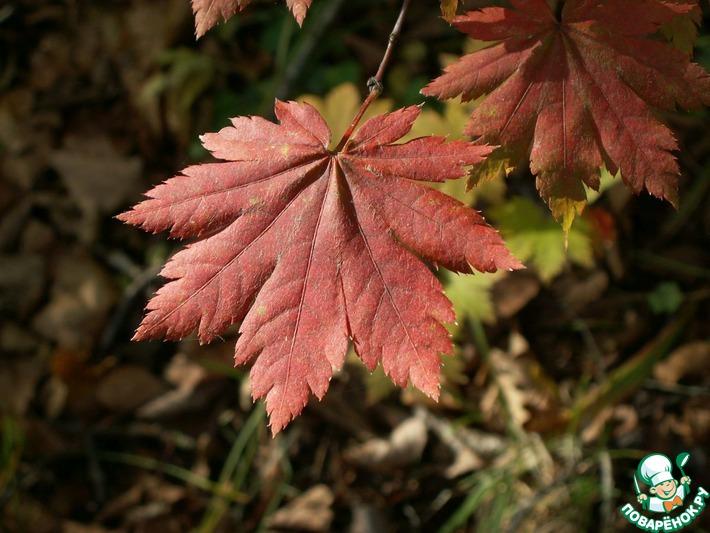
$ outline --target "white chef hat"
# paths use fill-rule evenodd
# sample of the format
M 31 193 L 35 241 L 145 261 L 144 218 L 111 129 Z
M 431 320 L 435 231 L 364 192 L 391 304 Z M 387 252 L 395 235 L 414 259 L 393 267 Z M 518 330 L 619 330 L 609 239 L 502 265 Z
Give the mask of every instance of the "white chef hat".
M 669 458 L 662 454 L 652 454 L 645 457 L 640 463 L 638 469 L 639 476 L 645 484 L 652 487 L 664 482 L 673 479 L 672 470 L 672 464 Z

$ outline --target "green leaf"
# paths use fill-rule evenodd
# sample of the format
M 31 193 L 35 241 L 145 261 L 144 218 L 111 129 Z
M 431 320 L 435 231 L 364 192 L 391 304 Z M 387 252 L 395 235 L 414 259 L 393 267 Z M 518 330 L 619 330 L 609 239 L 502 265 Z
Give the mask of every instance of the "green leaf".
M 673 314 L 678 310 L 683 301 L 684 295 L 676 282 L 665 282 L 658 285 L 653 292 L 649 293 L 647 297 L 650 308 L 654 314 Z
M 585 185 L 585 189 L 587 198 L 587 204 L 594 204 L 603 194 L 605 192 L 620 183 L 622 183 L 621 173 L 618 170 L 616 174 L 613 174 L 603 165 L 600 170 L 600 178 L 599 189 L 596 191 L 590 188 Z
M 492 286 L 504 275 L 503 271 L 494 273 L 479 273 L 463 276 L 447 272 L 444 282 L 445 293 L 453 304 L 458 322 L 461 323 L 468 318 L 486 323 L 495 323 L 496 316 L 491 296 Z
M 674 46 L 678 49 L 691 55 L 698 38 L 698 28 L 702 21 L 702 12 L 699 5 L 687 14 L 679 15 L 661 27 L 661 32 L 666 39 Z
M 548 282 L 561 272 L 568 260 L 581 266 L 588 267 L 593 266 L 593 251 L 588 227 L 583 219 L 576 219 L 570 228 L 567 247 L 565 251 L 565 235 L 563 229 L 547 212 L 534 202 L 524 197 L 514 197 L 507 202 L 491 210 L 491 218 L 495 221 L 511 251 L 517 258 L 535 268 L 542 280 Z

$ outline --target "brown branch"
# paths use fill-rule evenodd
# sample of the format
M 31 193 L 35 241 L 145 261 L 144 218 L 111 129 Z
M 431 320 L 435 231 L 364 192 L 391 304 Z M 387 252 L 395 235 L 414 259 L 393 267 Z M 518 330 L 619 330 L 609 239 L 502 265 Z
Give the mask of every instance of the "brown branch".
M 368 95 L 361 105 L 356 115 L 348 128 L 343 135 L 335 150 L 337 152 L 341 151 L 346 145 L 365 112 L 373 101 L 377 99 L 383 90 L 383 79 L 385 71 L 389 63 L 396 43 L 400 34 L 411 0 L 403 0 L 399 14 L 390 34 L 385 52 L 375 75 L 368 80 L 367 84 L 369 92 Z

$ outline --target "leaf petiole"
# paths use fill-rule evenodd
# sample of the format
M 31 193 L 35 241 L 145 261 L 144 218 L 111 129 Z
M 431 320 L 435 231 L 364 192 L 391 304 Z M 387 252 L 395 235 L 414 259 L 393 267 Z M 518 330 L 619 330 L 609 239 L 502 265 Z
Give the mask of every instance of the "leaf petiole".
M 396 43 L 400 34 L 411 0 L 403 0 L 400 11 L 389 37 L 386 49 L 375 76 L 371 77 L 367 83 L 369 91 L 368 95 L 361 105 L 353 120 L 336 147 L 335 152 L 340 152 L 347 144 L 351 136 L 371 103 L 379 97 L 383 90 L 383 77 L 390 60 Z

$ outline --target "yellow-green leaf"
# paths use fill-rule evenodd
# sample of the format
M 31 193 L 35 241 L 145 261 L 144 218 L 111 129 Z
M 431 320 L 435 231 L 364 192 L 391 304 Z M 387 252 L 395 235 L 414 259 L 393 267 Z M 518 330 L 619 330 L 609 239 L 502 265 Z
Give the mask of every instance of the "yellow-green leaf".
M 450 21 L 455 17 L 458 6 L 459 0 L 441 0 L 440 4 L 442 16 L 448 21 Z
M 593 204 L 601 197 L 603 193 L 618 184 L 622 182 L 621 174 L 619 170 L 614 176 L 604 165 L 600 172 L 600 179 L 599 188 L 597 191 L 585 186 L 587 201 L 588 204 Z
M 354 84 L 347 82 L 333 88 L 324 98 L 315 95 L 307 94 L 301 96 L 296 100 L 306 102 L 316 108 L 330 126 L 332 134 L 331 139 L 331 148 L 337 145 L 359 108 L 362 101 L 362 96 Z M 370 118 L 390 111 L 392 107 L 392 101 L 388 99 L 377 99 L 370 105 L 362 119 L 361 123 Z
M 467 183 L 462 180 L 452 180 L 439 184 L 432 184 L 432 186 L 468 205 L 474 205 L 479 198 L 491 203 L 500 203 L 503 199 L 506 190 L 504 178 L 511 168 L 508 159 L 496 150 L 482 163 L 473 167 Z M 431 109 L 424 109 L 405 140 L 431 135 L 445 136 L 451 139 L 464 139 L 463 132 L 474 103 L 462 103 L 459 99 L 445 102 L 443 114 Z M 476 188 L 471 187 L 471 176 L 480 174 L 486 176 L 482 178 L 476 177 Z
M 565 235 L 562 227 L 540 206 L 528 198 L 514 197 L 506 203 L 491 210 L 491 217 L 497 224 L 510 250 L 517 258 L 535 268 L 542 280 L 548 282 L 561 272 L 568 260 L 582 266 L 589 267 L 593 265 L 593 255 L 589 229 L 585 221 L 577 218 L 570 227 L 567 250 L 565 246 Z
M 702 12 L 699 5 L 689 13 L 677 16 L 661 27 L 662 34 L 678 49 L 691 55 L 698 36 L 698 28 L 702 20 Z
M 453 304 L 459 325 L 467 319 L 473 319 L 487 323 L 494 323 L 496 317 L 491 295 L 491 290 L 496 281 L 502 278 L 504 273 L 499 271 L 495 273 L 479 273 L 464 276 L 448 273 L 444 281 L 444 291 Z

